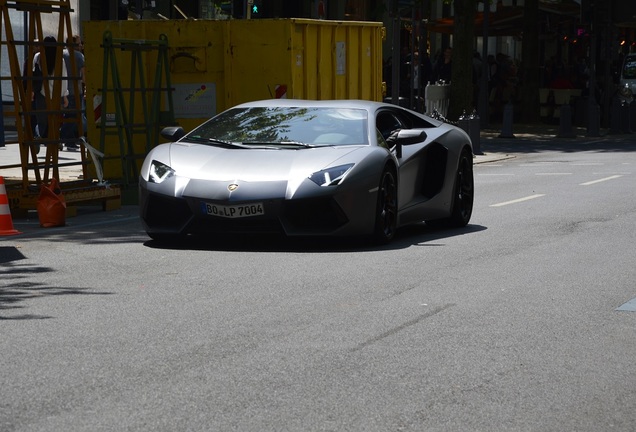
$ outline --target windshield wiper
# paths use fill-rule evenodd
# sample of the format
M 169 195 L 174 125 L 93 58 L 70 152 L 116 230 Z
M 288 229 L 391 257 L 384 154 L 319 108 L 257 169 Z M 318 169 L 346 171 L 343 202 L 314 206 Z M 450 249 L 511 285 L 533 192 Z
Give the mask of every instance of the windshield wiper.
M 293 146 L 307 148 L 311 148 L 316 147 L 315 145 L 307 143 L 296 141 L 283 141 L 279 143 L 279 144 L 287 146 Z
M 227 147 L 242 148 L 248 148 L 240 143 L 224 140 L 213 138 L 206 138 L 198 136 L 188 136 L 184 138 L 184 141 L 191 141 L 199 143 L 208 143 L 215 144 Z
M 315 145 L 301 142 L 297 141 L 290 141 L 268 142 L 255 142 L 249 141 L 251 142 L 244 142 L 243 145 L 256 146 L 266 146 L 270 148 L 274 147 L 277 148 L 285 147 L 298 148 L 311 148 L 316 147 Z

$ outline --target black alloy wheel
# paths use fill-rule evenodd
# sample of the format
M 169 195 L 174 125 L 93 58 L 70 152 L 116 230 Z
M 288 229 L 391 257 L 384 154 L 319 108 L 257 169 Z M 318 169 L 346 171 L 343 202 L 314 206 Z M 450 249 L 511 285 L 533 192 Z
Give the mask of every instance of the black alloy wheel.
M 374 239 L 378 244 L 385 244 L 389 242 L 394 238 L 397 227 L 397 184 L 395 175 L 392 170 L 386 169 L 382 174 L 379 186 L 377 203 Z
M 455 178 L 454 192 L 451 213 L 448 218 L 425 221 L 429 226 L 443 228 L 460 228 L 466 226 L 470 220 L 472 214 L 474 198 L 473 158 L 471 150 L 465 149 L 461 153 Z
M 470 220 L 472 214 L 474 199 L 474 189 L 473 160 L 472 153 L 467 150 L 463 150 L 460 158 L 456 178 L 456 184 L 453 211 L 451 217 L 451 224 L 456 227 L 463 227 L 467 225 Z

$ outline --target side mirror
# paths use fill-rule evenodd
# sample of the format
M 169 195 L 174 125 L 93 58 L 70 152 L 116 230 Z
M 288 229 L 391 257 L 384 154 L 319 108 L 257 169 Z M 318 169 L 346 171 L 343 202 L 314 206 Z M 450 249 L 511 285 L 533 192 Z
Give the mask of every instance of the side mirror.
M 184 129 L 180 126 L 169 126 L 162 129 L 160 133 L 162 137 L 170 141 L 176 141 L 180 139 L 186 135 Z
M 423 129 L 402 129 L 398 131 L 397 140 L 397 144 L 407 145 L 420 143 L 425 141 L 427 137 L 426 131 Z
M 403 129 L 396 131 L 397 133 L 392 134 L 392 144 L 395 144 L 396 148 L 396 157 L 401 158 L 402 156 L 402 145 L 408 145 L 415 144 L 424 142 L 427 137 L 426 131 L 423 129 Z

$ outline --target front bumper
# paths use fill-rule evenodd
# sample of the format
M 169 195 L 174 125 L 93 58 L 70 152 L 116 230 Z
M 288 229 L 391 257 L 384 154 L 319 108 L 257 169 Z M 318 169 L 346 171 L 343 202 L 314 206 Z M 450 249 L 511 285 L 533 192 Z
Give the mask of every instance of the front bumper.
M 320 235 L 332 236 L 369 234 L 372 230 L 375 214 L 376 193 L 361 193 L 360 189 L 335 187 L 319 187 L 309 180 L 298 189 L 293 198 L 285 197 L 287 183 L 273 182 L 265 186 L 253 184 L 239 184 L 238 193 L 228 192 L 227 182 L 193 181 L 179 194 L 175 194 L 173 185 L 159 185 L 140 179 L 140 217 L 147 233 L 187 235 L 192 234 L 275 233 L 291 236 Z M 264 215 L 236 218 L 230 218 L 208 215 L 204 210 L 205 204 L 228 205 L 243 205 L 257 202 L 263 205 Z

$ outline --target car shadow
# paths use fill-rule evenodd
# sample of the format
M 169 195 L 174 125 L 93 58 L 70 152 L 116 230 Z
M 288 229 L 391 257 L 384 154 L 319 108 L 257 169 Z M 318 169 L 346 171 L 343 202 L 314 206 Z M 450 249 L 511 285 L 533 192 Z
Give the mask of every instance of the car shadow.
M 429 226 L 424 223 L 410 225 L 399 230 L 393 242 L 383 248 L 386 249 L 397 249 L 404 248 L 416 245 L 425 246 L 442 246 L 439 244 L 432 244 L 437 241 L 454 237 L 472 234 L 487 230 L 488 228 L 482 225 L 470 224 L 461 228 L 447 228 L 433 227 Z
M 403 249 L 416 245 L 423 245 L 440 246 L 429 244 L 438 240 L 463 235 L 473 234 L 488 229 L 480 225 L 468 225 L 462 228 L 435 228 L 422 223 L 399 229 L 391 243 L 384 245 L 373 244 L 369 239 L 354 237 L 335 238 L 323 237 L 287 237 L 280 235 L 220 235 L 194 236 L 178 241 L 169 243 L 152 240 L 144 241 L 144 246 L 151 248 L 173 250 L 226 251 L 229 252 L 293 252 L 316 253 L 349 252 L 368 252 Z

